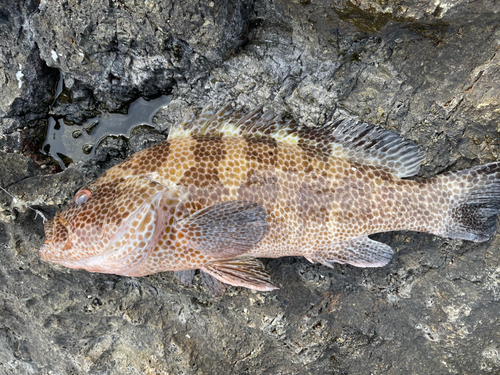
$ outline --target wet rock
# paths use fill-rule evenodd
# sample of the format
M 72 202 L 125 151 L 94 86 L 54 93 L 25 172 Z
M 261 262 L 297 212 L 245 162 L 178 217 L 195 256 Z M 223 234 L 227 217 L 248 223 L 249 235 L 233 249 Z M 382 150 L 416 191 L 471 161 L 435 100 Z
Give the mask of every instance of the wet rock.
M 0 119 L 0 151 L 5 153 L 8 152 L 19 152 L 21 148 L 21 135 L 19 130 L 20 124 L 20 120 L 13 118 L 7 118 L 5 117 Z
M 32 115 L 44 112 L 48 106 L 53 86 L 54 78 L 40 56 L 37 46 L 33 39 L 33 35 L 29 27 L 29 18 L 36 9 L 36 1 L 27 1 L 22 3 L 8 5 L 4 2 L 0 6 L 0 34 L 6 37 L 0 38 L 0 54 L 2 58 L 0 68 L 0 89 L 2 93 L 0 97 L 0 117 L 13 116 L 28 114 Z
M 154 132 L 151 132 L 151 130 L 146 128 L 136 128 L 133 132 L 129 140 L 130 147 L 134 153 L 141 150 L 145 149 L 155 144 L 163 141 L 167 139 L 166 135 Z
M 23 155 L 6 153 L 5 155 L 2 155 L 2 161 L 3 173 L 0 177 L 0 186 L 7 188 L 12 185 L 34 175 L 35 173 L 32 161 L 24 156 Z
M 83 88 L 90 89 L 98 102 L 110 110 L 116 110 L 139 96 L 156 96 L 172 89 L 177 81 L 185 81 L 192 85 L 198 80 L 208 75 L 210 66 L 220 62 L 232 51 L 244 42 L 248 26 L 251 7 L 251 1 L 227 1 L 216 3 L 212 2 L 195 4 L 188 2 L 148 2 L 120 1 L 112 2 L 104 1 L 76 3 L 62 3 L 58 1 L 45 1 L 40 4 L 39 11 L 33 18 L 35 37 L 39 42 L 41 55 L 48 65 L 60 69 L 63 73 L 66 87 L 70 90 L 80 92 Z
M 0 6 L 0 56 L 0 152 L 20 152 L 23 148 L 22 141 L 28 138 L 22 136 L 19 130 L 25 127 L 36 128 L 39 124 L 39 120 L 44 117 L 53 98 L 54 84 L 56 75 L 49 69 L 41 58 L 37 45 L 33 38 L 33 34 L 29 24 L 30 18 L 37 6 L 35 1 L 27 1 L 10 4 L 2 2 Z
M 155 117 L 156 130 L 137 129 L 130 139 L 109 138 L 98 147 L 95 160 L 74 165 L 59 174 L 47 175 L 23 155 L 0 155 L 0 181 L 17 200 L 0 191 L 0 372 L 20 374 L 74 373 L 79 374 L 167 373 L 184 374 L 324 374 L 490 374 L 499 373 L 500 304 L 499 234 L 489 242 L 477 244 L 411 232 L 375 235 L 396 250 L 391 264 L 380 269 L 362 269 L 338 265 L 331 269 L 296 258 L 266 260 L 267 267 L 280 290 L 262 294 L 232 286 L 221 298 L 212 298 L 197 276 L 192 287 L 181 286 L 169 272 L 136 279 L 71 270 L 39 261 L 37 250 L 44 241 L 43 224 L 32 208 L 50 217 L 73 199 L 75 191 L 130 154 L 164 138 L 172 124 L 178 122 L 188 107 L 229 101 L 248 106 L 262 104 L 304 124 L 319 125 L 337 116 L 350 116 L 381 125 L 417 142 L 428 157 L 417 179 L 499 159 L 498 111 L 499 107 L 498 6 L 487 1 L 393 2 L 367 1 L 278 1 L 206 3 L 74 2 L 41 1 L 39 7 L 27 2 L 2 12 L 0 28 L 21 36 L 10 45 L 1 37 L 0 47 L 18 51 L 14 56 L 36 56 L 35 40 L 40 52 L 39 63 L 62 70 L 66 89 L 51 109 L 33 94 L 40 89 L 54 91 L 56 81 L 41 70 L 31 70 L 40 76 L 19 88 L 15 77 L 18 59 L 4 53 L 0 75 L 7 94 L 0 99 L 2 114 L 0 146 L 4 152 L 23 149 L 20 128 L 31 111 L 36 124 L 42 111 L 74 121 L 93 116 L 100 107 L 123 110 L 133 98 L 171 92 L 174 99 Z

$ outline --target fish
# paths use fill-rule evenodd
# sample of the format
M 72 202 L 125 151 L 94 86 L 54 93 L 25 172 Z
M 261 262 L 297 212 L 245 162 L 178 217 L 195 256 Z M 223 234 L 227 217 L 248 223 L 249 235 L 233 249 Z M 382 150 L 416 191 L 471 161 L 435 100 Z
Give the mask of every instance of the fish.
M 181 122 L 171 127 L 167 140 L 136 153 L 76 192 L 74 201 L 45 224 L 46 243 L 39 250 L 40 258 L 69 268 L 136 277 L 172 270 L 181 283 L 191 285 L 196 270 L 200 270 L 203 282 L 215 296 L 224 292 L 228 284 L 264 292 L 277 289 L 260 258 L 302 256 L 311 262 L 333 267 L 335 263 L 364 267 L 383 267 L 390 261 L 394 250 L 388 245 L 369 238 L 371 234 L 393 231 L 414 231 L 430 233 L 438 236 L 479 242 L 489 240 L 495 232 L 500 205 L 500 161 L 420 180 L 407 179 L 416 175 L 425 159 L 424 153 L 411 141 L 375 125 L 350 119 L 336 119 L 317 127 L 302 125 L 260 107 L 250 110 L 229 103 L 218 110 L 211 103 L 200 111 L 191 108 Z

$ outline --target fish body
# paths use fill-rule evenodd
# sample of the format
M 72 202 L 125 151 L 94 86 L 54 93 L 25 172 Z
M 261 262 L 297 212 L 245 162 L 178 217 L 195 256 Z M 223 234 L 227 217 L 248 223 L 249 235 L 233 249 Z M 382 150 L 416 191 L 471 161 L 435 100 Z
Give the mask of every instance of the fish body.
M 275 289 L 259 258 L 302 256 L 330 267 L 336 262 L 362 267 L 379 267 L 388 263 L 393 252 L 389 246 L 367 238 L 370 234 L 389 231 L 408 230 L 432 233 L 439 236 L 484 242 L 494 233 L 500 204 L 500 162 L 493 163 L 421 181 L 401 179 L 417 173 L 425 157 L 414 144 L 376 126 L 347 120 L 333 122 L 318 128 L 300 126 L 258 108 L 247 114 L 228 105 L 216 112 L 210 105 L 197 116 L 189 112 L 182 123 L 171 129 L 168 140 L 141 151 L 109 170 L 95 181 L 77 192 L 74 203 L 45 225 L 47 241 L 40 251 L 41 258 L 72 268 L 82 268 L 90 271 L 132 276 L 142 276 L 165 271 L 174 271 L 180 280 L 189 283 L 196 269 L 200 269 L 206 285 L 216 292 L 224 288 L 219 282 L 265 291 Z

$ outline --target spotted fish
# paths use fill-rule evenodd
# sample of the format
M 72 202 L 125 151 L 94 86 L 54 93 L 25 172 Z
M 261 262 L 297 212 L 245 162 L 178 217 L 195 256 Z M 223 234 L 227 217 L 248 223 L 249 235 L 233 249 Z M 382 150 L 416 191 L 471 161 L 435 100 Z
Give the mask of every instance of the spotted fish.
M 408 230 L 432 233 L 439 236 L 484 242 L 493 235 L 500 206 L 500 161 L 420 181 L 402 179 L 416 174 L 425 157 L 415 144 L 379 127 L 350 120 L 334 121 L 320 127 L 301 126 L 258 108 L 250 112 L 227 105 L 217 111 L 210 104 L 197 116 L 191 110 L 181 123 L 171 129 L 168 139 L 136 154 L 110 169 L 95 181 L 77 192 L 73 203 L 44 225 L 47 239 L 39 253 L 41 258 L 71 268 L 130 276 L 143 276 L 165 271 L 174 271 L 181 282 L 190 283 L 196 269 L 201 270 L 202 280 L 216 294 L 222 292 L 227 284 L 265 291 L 276 289 L 259 258 L 301 256 L 329 267 L 336 263 L 365 267 L 382 267 L 390 261 L 392 253 L 390 246 L 368 238 L 370 234 L 389 231 Z

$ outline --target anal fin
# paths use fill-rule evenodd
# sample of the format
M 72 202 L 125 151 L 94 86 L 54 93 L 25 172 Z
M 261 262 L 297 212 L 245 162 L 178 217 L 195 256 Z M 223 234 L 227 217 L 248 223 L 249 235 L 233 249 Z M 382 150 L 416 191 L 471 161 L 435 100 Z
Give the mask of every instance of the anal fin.
M 270 291 L 278 288 L 272 283 L 269 275 L 266 271 L 261 261 L 255 258 L 247 257 L 243 258 L 211 262 L 203 266 L 202 270 L 222 282 L 235 286 L 239 286 L 260 291 Z
M 333 267 L 333 263 L 348 264 L 359 267 L 381 267 L 387 264 L 392 257 L 393 252 L 391 247 L 383 243 L 372 240 L 366 236 L 353 239 L 349 241 L 334 243 L 333 242 L 329 248 L 318 251 L 314 256 L 314 260 L 329 267 Z

